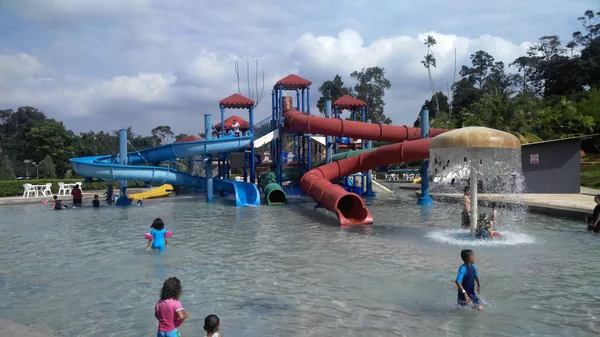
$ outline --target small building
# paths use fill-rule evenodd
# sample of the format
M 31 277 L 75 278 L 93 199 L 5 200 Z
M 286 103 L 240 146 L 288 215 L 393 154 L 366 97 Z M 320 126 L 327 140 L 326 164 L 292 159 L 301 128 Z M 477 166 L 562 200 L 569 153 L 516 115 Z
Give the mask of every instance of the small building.
M 582 142 L 590 143 L 599 141 L 598 134 L 591 135 L 546 141 L 528 144 L 523 144 L 521 149 L 522 157 L 522 169 L 525 180 L 525 193 L 551 194 L 580 194 L 581 156 Z

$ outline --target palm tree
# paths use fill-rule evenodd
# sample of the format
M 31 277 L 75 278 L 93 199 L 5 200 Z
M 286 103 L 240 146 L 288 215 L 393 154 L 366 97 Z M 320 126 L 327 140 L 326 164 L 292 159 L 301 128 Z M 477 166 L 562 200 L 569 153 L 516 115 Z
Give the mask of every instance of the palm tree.
M 436 60 L 431 50 L 433 46 L 437 43 L 434 37 L 428 35 L 424 42 L 427 47 L 427 53 L 424 58 L 421 62 L 428 71 L 429 82 L 431 90 L 435 100 L 437 112 L 439 115 L 440 111 L 439 104 L 434 84 L 431 73 L 431 66 L 436 67 Z

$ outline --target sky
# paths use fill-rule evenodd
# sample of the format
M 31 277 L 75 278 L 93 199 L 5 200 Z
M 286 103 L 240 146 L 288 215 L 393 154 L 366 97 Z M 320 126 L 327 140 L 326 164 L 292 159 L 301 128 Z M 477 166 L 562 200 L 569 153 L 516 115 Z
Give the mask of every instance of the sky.
M 482 49 L 508 65 L 541 36 L 556 34 L 566 43 L 573 32 L 581 28 L 577 18 L 587 9 L 598 10 L 596 0 L 514 0 L 492 1 L 470 0 L 375 1 L 353 0 L 305 1 L 233 0 L 206 1 L 175 0 L 0 0 L 0 110 L 28 105 L 42 110 L 48 117 L 63 121 L 66 127 L 76 132 L 110 131 L 131 126 L 136 134 L 147 134 L 157 125 L 169 125 L 175 133 L 196 134 L 203 131 L 204 114 L 211 113 L 214 124 L 220 120 L 218 101 L 238 91 L 235 63 L 239 60 L 241 92 L 246 96 L 256 97 L 255 61 L 259 62 L 258 96 L 260 96 L 264 71 L 263 99 L 256 109 L 256 123 L 270 115 L 270 90 L 278 80 L 292 73 L 312 81 L 311 102 L 313 112 L 317 113 L 318 86 L 340 73 L 347 86 L 355 85 L 349 75 L 352 71 L 372 66 L 383 66 L 392 85 L 385 95 L 385 113 L 396 124 L 412 124 L 425 100 L 431 97 L 426 70 L 420 62 L 426 53 L 423 41 L 429 34 L 438 41 L 433 50 L 438 66 L 432 70 L 435 86 L 442 91 L 453 82 L 455 49 L 457 65 L 470 64 L 469 55 Z M 226 117 L 236 114 L 247 119 L 246 110 L 226 110 Z M 250 96 L 248 92 L 247 62 L 250 63 Z

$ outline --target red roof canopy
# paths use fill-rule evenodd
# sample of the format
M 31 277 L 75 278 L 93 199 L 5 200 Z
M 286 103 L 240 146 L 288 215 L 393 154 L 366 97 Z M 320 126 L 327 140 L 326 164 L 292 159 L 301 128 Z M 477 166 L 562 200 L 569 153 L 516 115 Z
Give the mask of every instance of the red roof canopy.
M 236 93 L 226 98 L 219 101 L 219 105 L 224 105 L 225 108 L 232 109 L 248 109 L 256 103 L 252 100 L 241 95 Z
M 176 141 L 176 142 L 180 143 L 183 142 L 187 142 L 198 141 L 203 140 L 203 138 L 193 135 L 191 135 L 186 137 Z
M 249 130 L 249 123 L 245 120 L 242 118 L 238 116 L 232 116 L 226 119 L 225 120 L 225 130 L 232 129 L 232 125 L 234 118 L 240 125 L 240 129 L 241 131 L 245 131 Z M 219 131 L 221 130 L 221 124 L 220 122 L 216 124 L 215 123 L 214 128 Z
M 284 90 L 289 90 L 304 89 L 313 84 L 312 82 L 296 75 L 290 74 L 277 82 L 274 86 L 274 89 L 279 89 L 280 84 Z
M 351 110 L 355 108 L 364 107 L 366 107 L 367 103 L 363 101 L 355 98 L 348 95 L 344 95 L 333 103 L 334 106 L 338 105 L 338 109 L 345 110 Z

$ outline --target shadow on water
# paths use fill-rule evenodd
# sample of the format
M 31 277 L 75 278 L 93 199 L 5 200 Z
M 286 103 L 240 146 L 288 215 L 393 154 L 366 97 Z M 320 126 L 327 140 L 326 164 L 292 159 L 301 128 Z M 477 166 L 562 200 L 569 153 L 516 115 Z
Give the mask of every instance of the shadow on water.
M 284 303 L 275 298 L 271 297 L 260 297 L 248 299 L 242 302 L 232 306 L 233 311 L 241 311 L 248 312 L 251 316 L 259 318 L 267 315 L 272 314 L 283 311 L 288 311 L 294 309 L 294 306 L 290 304 Z

